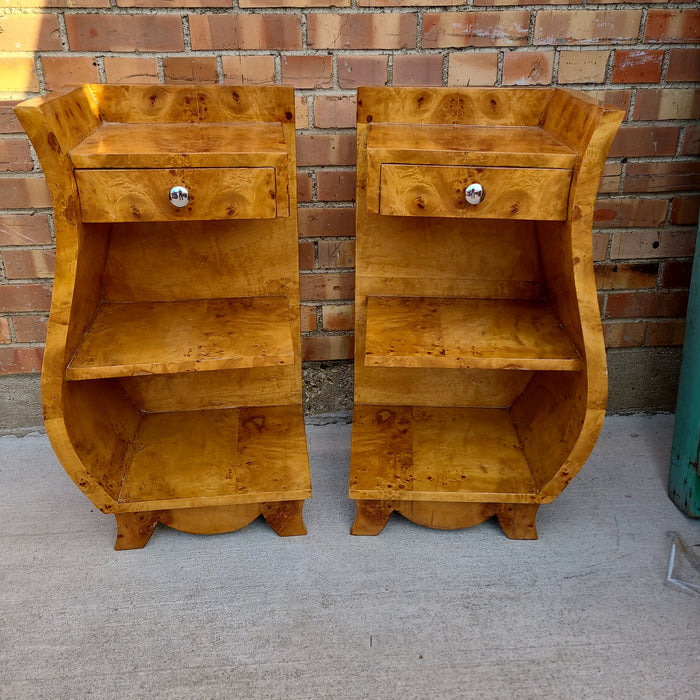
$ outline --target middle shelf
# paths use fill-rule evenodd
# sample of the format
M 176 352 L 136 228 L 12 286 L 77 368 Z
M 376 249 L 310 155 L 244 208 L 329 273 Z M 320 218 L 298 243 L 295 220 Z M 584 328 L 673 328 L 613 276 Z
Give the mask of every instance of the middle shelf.
M 539 300 L 506 300 L 459 298 L 368 296 L 367 303 L 365 365 L 384 367 L 508 369 L 577 371 L 581 368 L 580 356 L 549 304 Z
M 245 368 L 294 364 L 294 350 L 288 297 L 279 296 L 171 301 L 114 302 L 102 301 L 82 341 L 66 369 L 66 378 L 71 381 L 153 374 Z

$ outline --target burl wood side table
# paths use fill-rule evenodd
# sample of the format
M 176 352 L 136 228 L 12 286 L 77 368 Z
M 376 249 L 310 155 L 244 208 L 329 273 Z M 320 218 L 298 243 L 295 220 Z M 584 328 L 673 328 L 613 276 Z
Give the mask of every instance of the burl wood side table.
M 158 521 L 185 532 L 208 534 L 240 529 L 262 514 L 279 535 L 305 534 L 301 508 L 311 489 L 302 407 L 299 305 L 294 97 L 292 88 L 82 85 L 21 103 L 15 111 L 34 145 L 49 184 L 55 215 L 57 264 L 42 378 L 43 409 L 48 436 L 66 472 L 101 511 L 115 514 L 118 527 L 116 549 L 144 547 Z
M 582 94 L 560 89 L 361 88 L 358 92 L 358 141 L 356 293 L 355 402 L 349 494 L 358 508 L 352 534 L 378 534 L 394 510 L 420 525 L 447 529 L 469 527 L 495 515 L 510 538 L 536 539 L 536 510 L 554 499 L 580 470 L 600 433 L 607 399 L 607 369 L 592 261 L 592 224 L 594 201 L 606 155 L 624 112 L 604 107 Z

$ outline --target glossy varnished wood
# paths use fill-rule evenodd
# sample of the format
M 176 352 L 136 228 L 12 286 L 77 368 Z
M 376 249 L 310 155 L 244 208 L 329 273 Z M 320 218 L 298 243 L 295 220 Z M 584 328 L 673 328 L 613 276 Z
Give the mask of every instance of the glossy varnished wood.
M 508 538 L 535 539 L 538 505 L 552 501 L 580 470 L 598 436 L 604 414 L 607 381 L 604 347 L 593 273 L 591 235 L 593 205 L 606 154 L 623 115 L 573 91 L 557 89 L 481 88 L 362 88 L 358 90 L 355 399 L 349 495 L 358 505 L 354 534 L 377 534 L 395 509 L 419 524 L 440 528 L 467 527 L 495 515 Z M 485 183 L 485 199 L 475 207 L 464 202 L 464 188 L 471 179 Z
M 47 431 L 66 472 L 100 510 L 117 515 L 119 549 L 144 546 L 157 522 L 190 532 L 211 533 L 237 529 L 261 514 L 279 534 L 303 534 L 302 504 L 311 494 L 301 400 L 301 385 L 294 95 L 290 87 L 87 85 L 67 89 L 17 105 L 17 114 L 35 146 L 53 197 L 58 261 L 41 384 Z M 190 204 L 178 212 L 166 200 L 173 184 L 191 187 Z
M 267 220 L 277 216 L 277 194 L 274 168 L 203 168 L 193 169 L 87 170 L 75 171 L 80 196 L 81 216 L 85 222 L 136 222 L 262 218 Z M 174 207 L 169 200 L 170 189 L 176 186 L 186 187 L 190 196 L 189 203 L 181 208 Z M 281 215 L 285 215 L 288 207 L 283 201 Z
M 73 380 L 95 379 L 138 375 L 201 371 L 293 364 L 294 354 L 289 322 L 289 310 L 287 297 L 254 297 L 246 299 L 217 299 L 159 302 L 102 303 L 80 346 L 66 369 L 66 378 Z
M 287 148 L 281 123 L 232 123 L 162 123 L 154 124 L 106 123 L 70 151 L 70 159 L 75 167 L 81 169 L 141 168 L 190 168 L 284 166 L 287 155 Z
M 529 300 L 506 300 L 409 297 L 371 297 L 367 299 L 366 351 L 365 363 L 372 366 L 503 369 L 580 370 L 581 362 L 574 346 L 563 331 L 559 322 L 546 302 Z

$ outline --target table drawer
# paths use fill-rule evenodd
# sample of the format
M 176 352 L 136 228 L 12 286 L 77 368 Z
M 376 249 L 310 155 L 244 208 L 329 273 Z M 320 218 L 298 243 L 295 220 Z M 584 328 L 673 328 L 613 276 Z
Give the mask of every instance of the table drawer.
M 242 167 L 238 168 L 156 169 L 133 169 L 75 170 L 83 222 L 142 221 L 158 221 L 273 218 L 277 216 L 288 216 L 287 191 L 277 194 L 276 188 L 275 167 Z M 175 197 L 178 207 L 169 200 L 172 187 L 185 188 L 187 195 L 181 189 L 179 198 Z
M 450 217 L 556 220 L 565 220 L 567 215 L 571 170 L 554 168 L 528 168 L 480 167 L 382 163 L 381 167 L 379 209 L 376 213 L 399 216 Z M 482 201 L 476 205 L 468 203 L 464 190 L 474 183 L 480 184 L 484 193 Z

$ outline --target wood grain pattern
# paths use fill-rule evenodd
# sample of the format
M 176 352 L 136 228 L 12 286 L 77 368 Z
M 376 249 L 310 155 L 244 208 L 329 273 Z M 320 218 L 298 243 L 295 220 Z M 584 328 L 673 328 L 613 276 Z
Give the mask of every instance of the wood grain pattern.
M 606 154 L 622 115 L 572 91 L 556 89 L 364 88 L 358 89 L 355 401 L 349 496 L 357 501 L 356 534 L 378 534 L 394 509 L 429 527 L 463 527 L 495 514 L 508 538 L 536 539 L 535 518 L 539 504 L 552 501 L 579 471 L 597 438 L 604 414 L 606 377 L 604 348 L 593 273 L 591 235 L 593 205 Z M 494 176 L 479 207 L 486 218 L 462 217 L 461 202 L 452 197 L 467 180 L 488 170 Z M 526 221 L 513 220 L 507 202 L 481 207 L 515 174 L 530 203 Z M 464 183 L 444 175 L 464 170 Z
M 75 168 L 82 169 L 137 168 L 156 168 L 279 167 L 285 164 L 288 152 L 281 123 L 232 123 L 173 123 L 143 124 L 106 123 L 71 150 L 69 156 Z
M 311 488 L 302 409 L 299 405 L 206 411 L 189 411 L 144 415 L 131 451 L 117 509 L 126 512 L 145 510 L 302 500 L 311 497 Z
M 84 339 L 66 370 L 66 377 L 71 380 L 95 379 L 143 374 L 232 369 L 295 363 L 289 322 L 287 297 L 259 297 L 247 299 L 217 299 L 169 302 L 102 303 Z
M 188 123 L 247 122 L 276 122 L 293 127 L 295 120 L 294 89 L 286 86 L 258 86 L 150 85 L 89 84 L 88 89 L 98 104 L 105 122 L 131 122 L 165 124 L 180 122 Z
M 351 465 L 350 498 L 380 500 L 412 500 L 446 502 L 538 502 L 536 489 L 508 410 L 455 407 L 356 406 L 354 415 Z
M 157 521 L 198 532 L 216 532 L 241 527 L 265 508 L 279 534 L 296 534 L 303 529 L 300 503 L 311 495 L 301 399 L 294 95 L 292 88 L 193 86 L 83 85 L 22 103 L 15 109 L 38 154 L 52 195 L 57 244 L 57 266 L 42 380 L 42 395 L 47 431 L 65 471 L 99 509 L 118 516 L 118 549 L 144 546 Z M 188 177 L 195 186 L 193 204 L 178 217 L 150 202 L 134 217 L 133 201 L 119 214 L 120 190 L 146 201 L 162 183 L 170 188 L 172 176 Z M 87 222 L 90 210 L 101 208 L 95 222 Z M 164 374 L 130 376 L 143 370 Z
M 277 196 L 275 184 L 275 170 L 271 168 L 247 168 L 196 169 L 150 170 L 76 170 L 82 219 L 87 222 L 104 222 L 133 221 L 137 222 L 193 220 L 273 218 L 277 215 Z M 172 205 L 169 198 L 170 189 L 175 186 L 186 187 L 190 196 L 189 203 L 181 209 Z
M 384 215 L 425 217 L 454 217 L 477 218 L 563 220 L 567 216 L 571 171 L 561 169 L 540 169 L 452 166 L 385 164 L 381 164 L 379 213 Z M 474 183 L 480 184 L 485 192 L 485 198 L 477 205 L 468 204 L 464 190 Z M 372 204 L 368 203 L 370 212 Z
M 528 300 L 453 299 L 421 297 L 373 297 L 367 297 L 367 321 L 365 363 L 373 366 L 434 367 L 500 369 L 579 370 L 581 362 L 574 346 L 564 333 L 558 320 L 546 303 Z

